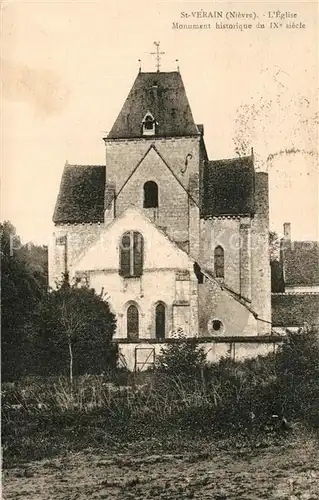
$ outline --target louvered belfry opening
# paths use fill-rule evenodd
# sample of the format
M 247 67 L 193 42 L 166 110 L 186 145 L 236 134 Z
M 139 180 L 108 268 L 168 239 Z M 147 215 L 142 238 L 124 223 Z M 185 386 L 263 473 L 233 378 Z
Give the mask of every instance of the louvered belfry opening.
M 120 250 L 120 268 L 119 272 L 123 277 L 128 278 L 140 277 L 143 273 L 144 242 L 143 237 L 139 232 L 133 231 L 128 231 L 123 234 L 121 241 Z

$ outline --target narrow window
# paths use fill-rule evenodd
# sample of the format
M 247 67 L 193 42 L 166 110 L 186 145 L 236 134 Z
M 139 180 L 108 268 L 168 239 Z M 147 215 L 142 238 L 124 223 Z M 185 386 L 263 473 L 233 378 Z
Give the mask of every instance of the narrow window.
M 214 254 L 214 267 L 215 277 L 218 278 L 224 278 L 224 251 L 222 247 L 218 245 L 215 249 Z
M 153 128 L 153 123 L 154 121 L 151 116 L 147 116 L 144 123 L 144 126 L 146 130 L 152 130 Z
M 130 305 L 127 310 L 127 338 L 130 340 L 135 340 L 139 338 L 139 313 L 137 307 L 134 305 Z
M 143 207 L 146 208 L 157 208 L 158 206 L 158 185 L 153 181 L 147 181 L 144 185 L 144 200 Z
M 140 233 L 132 231 L 128 231 L 122 236 L 120 248 L 120 274 L 124 277 L 140 277 L 143 272 L 143 237 Z
M 156 326 L 155 324 L 156 332 L 155 330 L 156 338 L 159 339 L 164 339 L 165 337 L 165 308 L 164 304 L 160 303 L 156 306 L 155 315 L 155 320 Z

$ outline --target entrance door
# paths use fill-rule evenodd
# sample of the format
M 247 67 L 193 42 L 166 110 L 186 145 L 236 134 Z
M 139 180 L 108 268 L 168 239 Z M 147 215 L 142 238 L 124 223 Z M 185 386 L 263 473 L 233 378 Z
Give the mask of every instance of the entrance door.
M 139 313 L 137 307 L 134 305 L 130 305 L 127 310 L 127 338 L 131 340 L 135 340 L 139 338 Z
M 161 339 L 165 338 L 165 308 L 164 304 L 160 303 L 156 306 L 155 316 L 156 314 L 156 337 L 157 339 Z

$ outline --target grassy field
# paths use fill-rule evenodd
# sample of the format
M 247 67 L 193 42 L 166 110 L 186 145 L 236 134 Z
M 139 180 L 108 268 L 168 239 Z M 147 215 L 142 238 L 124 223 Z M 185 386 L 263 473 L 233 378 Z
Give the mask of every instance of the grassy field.
M 3 482 L 3 499 L 19 498 L 41 500 L 127 499 L 148 500 L 154 499 L 243 500 L 279 499 L 286 500 L 319 500 L 319 420 L 319 335 L 306 333 L 287 339 L 286 344 L 275 355 L 238 362 L 226 358 L 214 364 L 206 364 L 201 351 L 189 344 L 174 346 L 164 353 L 159 367 L 141 379 L 109 381 L 105 375 L 97 376 L 86 375 L 75 379 L 72 386 L 66 378 L 27 378 L 4 384 L 2 388 L 2 438 L 4 463 Z
M 138 443 L 99 448 L 61 454 L 53 458 L 21 463 L 3 471 L 3 499 L 66 500 L 106 499 L 119 500 L 133 499 L 140 500 L 162 499 L 179 500 L 188 499 L 243 500 L 279 499 L 284 500 L 312 500 L 319 499 L 319 457 L 318 444 L 314 439 L 296 438 L 284 442 L 258 448 L 232 446 L 228 443 L 202 441 L 183 443 L 172 443 L 161 448 L 159 440 L 142 441 Z

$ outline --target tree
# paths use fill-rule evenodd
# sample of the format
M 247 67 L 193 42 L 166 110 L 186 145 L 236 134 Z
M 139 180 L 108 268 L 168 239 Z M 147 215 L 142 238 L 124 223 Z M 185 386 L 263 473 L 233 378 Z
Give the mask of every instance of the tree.
M 109 305 L 101 296 L 96 294 L 94 290 L 86 287 L 79 287 L 77 283 L 70 284 L 66 275 L 56 290 L 49 291 L 35 312 L 35 333 L 32 341 L 38 353 L 38 370 L 42 371 L 44 367 L 52 374 L 62 374 L 67 364 L 72 388 L 74 374 L 93 373 L 100 373 L 116 366 L 116 350 L 111 342 L 116 325 L 115 315 L 110 311 Z
M 310 327 L 306 325 L 297 332 L 289 332 L 282 345 L 279 347 L 275 357 L 278 385 L 280 389 L 281 403 L 283 412 L 290 416 L 295 416 L 298 418 L 303 418 L 309 423 L 314 424 L 318 429 L 319 393 L 319 333 L 318 328 Z
M 27 263 L 21 252 L 22 245 L 19 237 L 16 233 L 15 227 L 8 221 L 0 224 L 1 244 L 1 313 L 2 345 L 2 375 L 3 379 L 10 379 L 15 378 L 23 374 L 27 368 L 30 351 L 27 340 L 27 332 L 28 326 L 32 320 L 32 315 L 36 306 L 46 292 L 46 280 L 43 274 L 39 269 L 36 273 Z
M 282 264 L 280 260 L 280 240 L 278 234 L 274 231 L 269 231 L 269 253 L 271 272 L 271 289 L 272 293 L 280 293 L 284 292 L 284 284 Z

